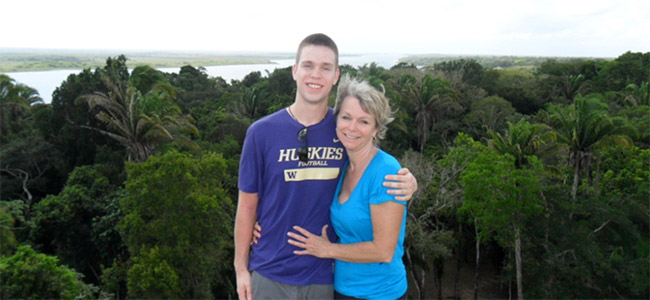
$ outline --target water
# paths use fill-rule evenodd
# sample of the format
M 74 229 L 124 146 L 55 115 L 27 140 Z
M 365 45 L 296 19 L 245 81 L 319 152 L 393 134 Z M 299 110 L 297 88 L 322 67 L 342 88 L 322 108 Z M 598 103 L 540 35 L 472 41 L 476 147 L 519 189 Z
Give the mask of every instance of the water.
M 22 83 L 37 90 L 45 103 L 50 103 L 51 101 L 52 94 L 56 87 L 60 86 L 63 81 L 71 74 L 80 73 L 82 70 L 54 70 L 50 71 L 42 71 L 20 72 L 4 73 L 16 81 L 16 83 Z
M 21 83 L 36 89 L 45 103 L 50 103 L 53 91 L 65 81 L 70 74 L 76 74 L 81 72 L 81 70 L 54 70 L 49 71 L 13 72 L 5 74 L 14 79 L 17 83 Z M 228 82 L 232 80 L 240 80 L 250 73 L 256 71 L 260 71 L 264 77 L 267 71 L 271 72 L 277 68 L 284 68 L 293 65 L 294 59 L 283 59 L 281 60 L 273 60 L 271 64 L 228 65 L 212 66 L 205 67 L 207 74 L 211 77 L 221 77 Z M 340 64 L 347 64 L 357 67 L 374 62 L 379 66 L 386 68 L 390 68 L 398 62 L 399 58 L 404 57 L 404 55 L 392 54 L 374 54 L 370 55 L 340 56 Z M 179 73 L 180 67 L 175 68 L 159 68 L 159 70 L 169 73 Z

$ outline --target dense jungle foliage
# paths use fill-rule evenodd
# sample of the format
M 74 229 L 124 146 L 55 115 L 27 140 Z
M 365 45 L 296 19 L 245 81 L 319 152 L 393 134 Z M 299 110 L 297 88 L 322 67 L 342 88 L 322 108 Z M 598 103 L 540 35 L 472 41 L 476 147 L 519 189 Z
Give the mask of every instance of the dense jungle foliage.
M 650 298 L 650 53 L 626 53 L 613 60 L 545 60 L 531 70 L 494 69 L 469 58 L 418 66 L 404 62 L 387 69 L 371 64 L 360 67 L 341 66 L 342 73 L 356 74 L 385 89 L 397 114 L 381 147 L 395 156 L 418 177 L 419 191 L 409 203 L 405 260 L 409 279 L 409 298 L 634 298 Z M 129 71 L 125 55 L 106 59 L 105 66 L 71 75 L 54 91 L 52 104 L 43 104 L 37 92 L 0 73 L 0 299 L 148 298 L 218 299 L 237 298 L 232 263 L 234 210 L 236 206 L 239 156 L 246 131 L 250 123 L 293 102 L 296 88 L 289 67 L 268 73 L 252 72 L 240 81 L 209 77 L 204 69 L 186 65 L 177 73 L 163 73 L 146 64 Z M 470 270 L 470 276 L 461 275 L 460 270 Z

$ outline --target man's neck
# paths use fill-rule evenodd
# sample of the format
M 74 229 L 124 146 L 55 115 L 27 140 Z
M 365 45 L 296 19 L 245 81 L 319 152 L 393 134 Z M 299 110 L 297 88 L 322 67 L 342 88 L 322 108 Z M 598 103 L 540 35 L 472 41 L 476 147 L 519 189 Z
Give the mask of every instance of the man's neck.
M 322 121 L 326 116 L 328 109 L 327 102 L 317 103 L 319 104 L 313 104 L 301 102 L 296 101 L 296 102 L 289 106 L 288 109 L 293 118 L 300 123 L 305 126 L 310 126 L 318 123 Z

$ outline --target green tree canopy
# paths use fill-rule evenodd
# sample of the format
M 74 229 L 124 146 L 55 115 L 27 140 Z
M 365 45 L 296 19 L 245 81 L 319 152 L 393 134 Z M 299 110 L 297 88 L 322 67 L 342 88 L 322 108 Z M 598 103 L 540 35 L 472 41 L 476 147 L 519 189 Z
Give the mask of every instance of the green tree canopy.
M 586 96 L 579 96 L 575 97 L 573 105 L 566 106 L 562 105 L 550 105 L 546 110 L 537 115 L 539 119 L 553 127 L 558 134 L 558 141 L 564 144 L 568 147 L 570 154 L 569 160 L 574 170 L 574 176 L 572 196 L 575 200 L 580 182 L 580 175 L 585 169 L 590 177 L 591 164 L 598 149 L 611 144 L 630 145 L 630 136 L 636 136 L 634 128 L 628 125 L 626 120 L 620 117 L 609 116 L 607 104 L 601 94 L 591 94 Z
M 87 103 L 97 119 L 104 123 L 106 129 L 82 125 L 82 127 L 95 130 L 117 141 L 126 148 L 129 161 L 143 161 L 152 154 L 163 144 L 173 141 L 196 148 L 196 144 L 185 135 L 191 134 L 198 135 L 196 127 L 192 124 L 193 120 L 190 116 L 181 114 L 181 110 L 174 102 L 176 93 L 172 86 L 166 82 L 165 78 L 161 72 L 147 66 L 141 66 L 135 68 L 127 81 L 114 81 L 108 72 L 101 73 L 101 78 L 109 93 L 97 92 L 79 97 L 75 103 Z
M 35 252 L 30 246 L 24 245 L 19 247 L 15 254 L 11 256 L 0 256 L 0 297 L 4 299 L 96 299 L 98 295 L 94 294 L 98 291 L 95 287 L 86 284 L 81 280 L 82 275 L 67 267 L 60 265 L 56 257 Z
M 43 101 L 36 90 L 28 86 L 21 84 L 16 84 L 14 80 L 5 74 L 0 74 L 0 144 L 6 142 L 6 137 L 20 130 L 22 126 L 25 126 L 24 120 L 28 115 L 31 105 Z
M 511 103 L 498 96 L 488 96 L 471 104 L 471 111 L 465 115 L 463 119 L 466 129 L 466 133 L 472 134 L 475 139 L 480 139 L 488 136 L 488 131 L 500 132 L 505 128 L 508 121 L 516 121 L 516 118 L 520 117 L 512 106 Z
M 516 166 L 514 157 L 508 154 L 503 155 L 493 151 L 482 151 L 478 156 L 462 173 L 461 178 L 463 185 L 465 200 L 459 212 L 473 217 L 475 226 L 479 232 L 478 238 L 483 242 L 493 238 L 502 246 L 513 250 L 515 255 L 518 299 L 523 299 L 523 269 L 522 264 L 523 256 L 521 244 L 523 231 L 528 221 L 542 213 L 544 209 L 539 193 L 541 189 L 540 181 L 541 165 L 534 155 L 527 158 L 529 165 L 522 168 Z
M 630 84 L 634 84 L 639 85 L 650 77 L 650 52 L 640 53 L 642 52 L 632 52 L 628 51 L 618 57 L 614 60 L 605 62 L 601 64 L 601 69 L 598 73 L 595 82 L 596 91 L 603 93 L 609 91 L 620 91 Z
M 230 280 L 232 239 L 233 213 L 232 203 L 224 186 L 227 172 L 225 160 L 219 155 L 212 153 L 206 153 L 197 157 L 173 151 L 164 154 L 151 156 L 145 163 L 127 163 L 126 195 L 122 198 L 120 205 L 125 214 L 119 225 L 120 229 L 134 261 L 132 268 L 145 268 L 139 271 L 129 270 L 129 296 L 136 298 L 146 297 L 163 298 L 167 292 L 159 286 L 151 286 L 147 283 L 156 278 L 144 278 L 145 274 L 157 274 L 154 270 L 145 270 L 156 265 L 149 263 L 150 259 L 166 263 L 178 276 L 178 286 L 177 295 L 181 298 L 223 298 L 232 297 L 233 290 L 226 289 L 213 294 L 213 287 L 231 287 Z M 142 257 L 143 253 L 150 257 Z
M 508 127 L 502 135 L 500 132 L 489 131 L 491 138 L 488 142 L 488 145 L 499 153 L 511 155 L 515 160 L 515 166 L 520 169 L 528 164 L 528 157 L 533 156 L 541 156 L 549 153 L 556 149 L 556 134 L 552 131 L 550 127 L 544 124 L 532 124 L 522 118 L 516 124 L 508 123 Z
M 110 265 L 115 257 L 123 251 L 124 245 L 116 229 L 117 218 L 107 225 L 101 223 L 112 215 L 119 215 L 119 209 L 116 202 L 118 187 L 110 182 L 106 174 L 111 169 L 103 165 L 79 166 L 71 173 L 63 190 L 57 195 L 48 195 L 34 207 L 34 220 L 35 227 L 32 234 L 33 239 L 46 252 L 56 254 L 62 261 L 85 275 L 91 282 L 99 283 L 101 275 L 101 267 Z
M 425 75 L 422 79 L 412 84 L 405 87 L 402 97 L 407 101 L 409 111 L 414 117 L 416 135 L 420 152 L 423 152 L 434 126 L 445 117 L 460 112 L 462 108 L 457 102 L 457 93 L 450 87 L 449 82 L 441 78 Z

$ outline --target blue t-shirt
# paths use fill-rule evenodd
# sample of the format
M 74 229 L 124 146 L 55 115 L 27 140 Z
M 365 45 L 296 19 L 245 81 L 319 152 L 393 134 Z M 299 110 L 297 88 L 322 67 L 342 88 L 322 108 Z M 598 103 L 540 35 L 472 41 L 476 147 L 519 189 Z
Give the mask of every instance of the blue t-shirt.
M 347 159 L 346 153 L 335 132 L 335 119 L 331 108 L 323 120 L 317 124 L 308 127 L 307 137 L 309 149 L 309 160 L 306 164 L 300 161 L 296 150 L 303 144 L 298 139 L 298 132 L 305 127 L 293 119 L 286 110 L 282 109 L 257 121 L 248 129 L 241 156 L 239 174 L 239 189 L 245 192 L 258 194 L 257 216 L 263 235 L 258 244 L 252 246 L 249 263 L 249 268 L 272 280 L 292 285 L 333 284 L 333 260 L 306 255 L 297 255 L 292 252 L 300 249 L 287 243 L 287 232 L 292 231 L 292 226 L 298 225 L 314 233 L 320 233 L 323 226 L 330 223 L 329 207 L 340 175 L 340 170 Z M 331 230 L 329 236 L 335 237 Z
M 394 200 L 394 196 L 385 193 L 388 189 L 382 185 L 385 175 L 396 174 L 400 167 L 399 162 L 392 156 L 380 150 L 370 162 L 359 181 L 346 202 L 339 204 L 338 197 L 345 176 L 340 177 L 330 208 L 331 220 L 341 245 L 369 241 L 373 241 L 373 232 L 370 205 L 392 201 L 405 205 L 406 202 Z M 355 263 L 335 260 L 334 288 L 339 293 L 357 298 L 370 299 L 396 299 L 406 293 L 407 289 L 406 271 L 402 259 L 404 251 L 403 245 L 406 225 L 406 209 L 405 209 L 395 252 L 391 263 Z M 348 166 L 347 162 L 342 171 L 343 175 Z

